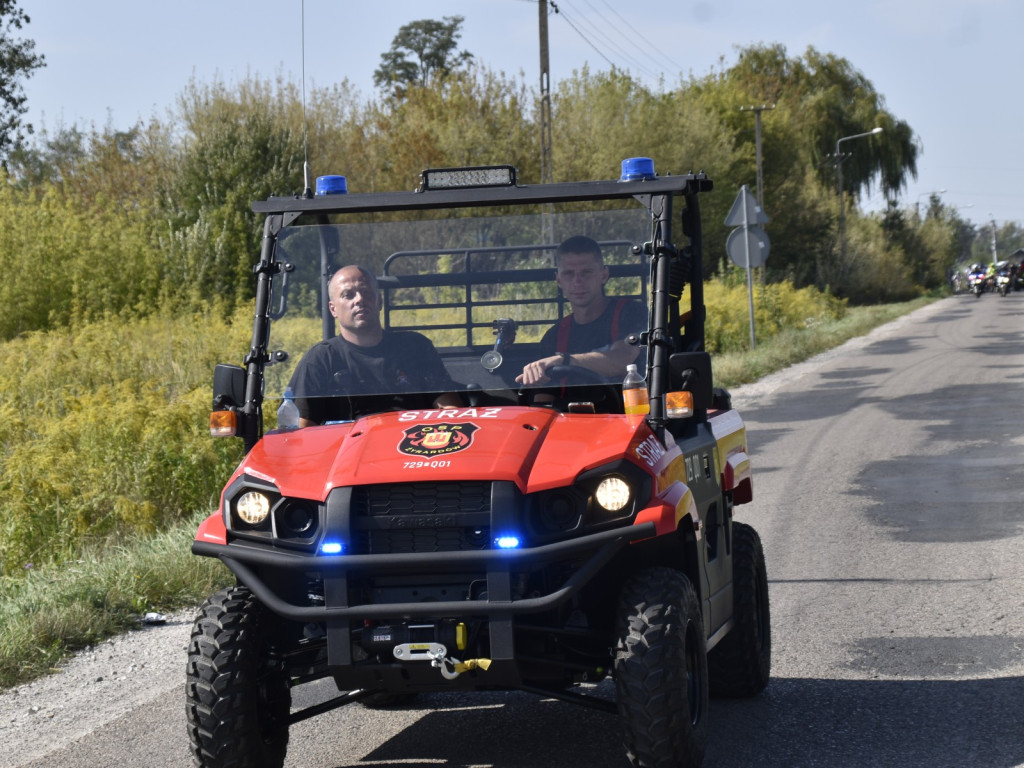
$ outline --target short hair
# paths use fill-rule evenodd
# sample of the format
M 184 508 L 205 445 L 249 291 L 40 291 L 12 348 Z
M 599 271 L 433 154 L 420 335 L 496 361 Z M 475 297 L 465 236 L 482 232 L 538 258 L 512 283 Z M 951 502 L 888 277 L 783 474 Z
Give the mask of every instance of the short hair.
M 341 266 L 333 272 L 328 280 L 328 286 L 332 286 L 340 271 L 348 269 L 354 269 L 359 271 L 369 284 L 372 291 L 377 292 L 380 290 L 376 276 L 371 271 L 360 265 L 354 264 Z
M 560 243 L 555 252 L 554 257 L 554 263 L 557 268 L 560 258 L 563 254 L 572 253 L 589 254 L 595 256 L 599 263 L 603 265 L 603 255 L 600 246 L 597 241 L 589 237 L 582 235 L 577 235 L 568 238 Z

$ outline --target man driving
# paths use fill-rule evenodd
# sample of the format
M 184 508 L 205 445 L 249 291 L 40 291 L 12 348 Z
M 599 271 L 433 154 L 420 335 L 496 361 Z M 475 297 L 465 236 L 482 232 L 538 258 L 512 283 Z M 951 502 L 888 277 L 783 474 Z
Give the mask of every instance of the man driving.
M 572 307 L 572 312 L 545 333 L 540 342 L 546 356 L 526 365 L 516 381 L 527 386 L 549 382 L 548 370 L 557 365 L 580 366 L 608 378 L 621 376 L 629 363 L 636 361 L 641 349 L 624 341 L 629 335 L 642 333 L 647 328 L 647 315 L 645 307 L 637 301 L 623 298 L 612 300 L 605 296 L 604 287 L 610 277 L 599 244 L 589 237 L 578 235 L 563 241 L 555 251 L 556 283 Z

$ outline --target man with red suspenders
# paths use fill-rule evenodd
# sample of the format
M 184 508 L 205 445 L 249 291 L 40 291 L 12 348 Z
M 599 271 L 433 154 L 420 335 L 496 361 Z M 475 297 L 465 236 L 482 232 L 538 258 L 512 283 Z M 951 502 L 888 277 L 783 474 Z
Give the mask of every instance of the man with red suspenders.
M 641 348 L 625 343 L 626 336 L 643 333 L 647 325 L 647 309 L 638 301 L 622 298 L 612 301 L 604 295 L 604 286 L 609 278 L 609 269 L 605 266 L 599 244 L 587 236 L 574 236 L 561 243 L 555 253 L 556 281 L 563 294 L 572 306 L 572 312 L 547 331 L 541 341 L 542 349 L 552 351 L 544 357 L 526 365 L 516 381 L 527 386 L 549 381 L 547 370 L 556 365 L 581 366 L 607 378 L 621 378 L 628 364 L 636 361 Z

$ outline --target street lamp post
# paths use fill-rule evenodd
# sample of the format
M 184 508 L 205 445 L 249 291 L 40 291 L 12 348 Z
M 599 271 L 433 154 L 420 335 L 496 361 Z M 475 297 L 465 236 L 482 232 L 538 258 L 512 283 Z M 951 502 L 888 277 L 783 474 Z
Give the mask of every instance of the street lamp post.
M 845 238 L 845 212 L 843 188 L 842 165 L 842 158 L 840 154 L 840 146 L 842 142 L 881 133 L 884 129 L 879 126 L 870 131 L 840 138 L 836 142 L 835 151 L 835 155 L 837 166 L 838 184 L 839 206 L 839 230 L 841 263 L 845 264 L 846 251 Z

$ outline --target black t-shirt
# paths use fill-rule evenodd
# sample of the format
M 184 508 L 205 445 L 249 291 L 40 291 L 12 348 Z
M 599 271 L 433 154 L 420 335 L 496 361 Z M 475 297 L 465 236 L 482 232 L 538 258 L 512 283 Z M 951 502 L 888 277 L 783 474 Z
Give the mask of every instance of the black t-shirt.
M 567 352 L 571 354 L 579 354 L 603 349 L 632 334 L 642 334 L 647 328 L 647 312 L 644 306 L 635 300 L 611 299 L 600 316 L 589 323 L 578 323 L 571 314 L 544 333 L 541 342 L 542 349 L 548 354 L 559 352 Z M 568 337 L 567 346 L 559 344 L 560 339 L 564 339 L 567 331 Z
M 363 347 L 353 344 L 338 336 L 316 344 L 300 360 L 290 382 L 301 416 L 317 423 L 346 419 L 375 412 L 397 409 L 429 409 L 439 393 L 457 390 L 459 386 L 451 379 L 432 343 L 422 333 L 408 332 L 385 332 L 380 343 L 372 347 Z

